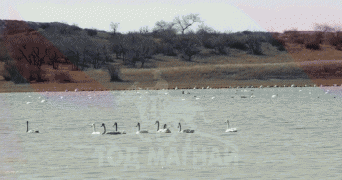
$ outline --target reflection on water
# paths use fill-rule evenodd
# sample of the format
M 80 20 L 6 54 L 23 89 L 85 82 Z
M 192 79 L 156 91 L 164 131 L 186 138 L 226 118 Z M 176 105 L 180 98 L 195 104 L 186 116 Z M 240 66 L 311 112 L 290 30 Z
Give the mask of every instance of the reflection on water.
M 273 178 L 276 173 L 278 178 L 313 178 L 340 177 L 341 161 L 341 126 L 340 122 L 341 110 L 341 88 L 335 87 L 330 89 L 310 88 L 232 89 L 219 90 L 215 89 L 191 90 L 184 94 L 179 90 L 152 91 L 100 92 L 22 93 L 0 94 L 1 118 L 0 136 L 1 140 L 1 176 L 7 179 L 56 178 L 74 179 L 95 178 L 116 178 L 159 179 L 163 178 L 180 179 L 199 178 L 197 179 L 218 178 Z M 96 131 L 104 132 L 100 124 L 105 123 L 108 131 L 114 131 L 113 122 L 117 122 L 119 131 L 126 131 L 126 135 L 93 135 L 90 123 L 96 123 Z M 155 121 L 159 121 L 161 125 L 165 124 L 173 132 L 169 134 L 158 133 Z M 26 121 L 30 122 L 30 129 L 39 129 L 39 134 L 26 134 Z M 195 133 L 178 133 L 178 122 L 182 123 L 182 129 L 194 129 Z M 227 119 L 232 127 L 237 128 L 238 132 L 225 133 Z M 148 134 L 136 134 L 138 121 L 141 125 L 141 129 L 148 130 Z

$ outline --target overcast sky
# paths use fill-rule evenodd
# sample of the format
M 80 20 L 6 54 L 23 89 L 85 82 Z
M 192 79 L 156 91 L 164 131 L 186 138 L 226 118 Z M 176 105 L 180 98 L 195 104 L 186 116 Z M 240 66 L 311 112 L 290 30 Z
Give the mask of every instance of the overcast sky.
M 256 1 L 250 0 L 188 0 L 102 0 L 95 1 L 83 0 L 52 0 L 48 1 L 44 0 L 39 1 L 25 0 L 0 0 L 0 19 L 10 19 L 40 22 L 66 22 L 69 24 L 77 23 L 81 28 L 93 28 L 110 31 L 110 22 L 120 22 L 119 32 L 138 31 L 141 26 L 148 26 L 151 30 L 157 21 L 163 20 L 170 22 L 177 16 L 186 15 L 192 13 L 198 14 L 205 24 L 221 32 L 228 31 L 242 31 L 246 30 L 263 31 L 276 31 L 281 32 L 292 29 L 303 30 L 313 30 L 314 23 L 325 23 L 332 26 L 341 24 L 342 3 L 338 0 L 312 1 L 295 0 L 291 1 L 281 0 L 260 0 Z M 192 29 L 197 30 L 197 25 Z

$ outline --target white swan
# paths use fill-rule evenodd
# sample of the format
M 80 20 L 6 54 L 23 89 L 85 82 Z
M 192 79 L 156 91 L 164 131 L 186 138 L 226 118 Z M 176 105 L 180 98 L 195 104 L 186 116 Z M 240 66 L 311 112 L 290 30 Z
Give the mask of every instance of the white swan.
M 91 134 L 100 134 L 100 132 L 96 132 L 95 129 L 95 124 L 94 123 L 90 125 L 93 127 L 93 133 Z
M 158 124 L 157 127 L 157 132 L 164 133 L 170 133 L 172 132 L 168 129 L 166 124 L 164 124 L 164 129 L 159 129 L 159 121 L 155 121 L 157 122 L 154 124 Z
M 227 125 L 227 130 L 224 132 L 237 132 L 237 128 L 229 128 L 229 120 L 226 121 Z
M 119 133 L 117 132 L 106 132 L 106 128 L 104 123 L 102 123 L 101 127 L 104 127 L 104 132 L 102 134 L 116 135 Z
M 148 131 L 146 130 L 140 130 L 140 123 L 138 122 L 136 127 L 138 127 L 138 132 L 137 130 L 136 134 L 144 133 L 148 133 Z
M 28 129 L 28 120 L 27 123 L 27 133 L 39 133 L 39 130 L 33 130 L 35 129 L 29 130 Z
M 179 132 L 182 133 L 194 133 L 194 130 L 187 129 L 183 130 L 181 130 L 181 125 L 179 122 L 178 129 L 179 127 Z
M 114 127 L 115 126 L 116 127 L 116 131 L 114 132 L 117 132 L 119 134 L 126 134 L 126 132 L 125 131 L 119 132 L 117 130 L 117 123 L 115 122 L 113 126 Z

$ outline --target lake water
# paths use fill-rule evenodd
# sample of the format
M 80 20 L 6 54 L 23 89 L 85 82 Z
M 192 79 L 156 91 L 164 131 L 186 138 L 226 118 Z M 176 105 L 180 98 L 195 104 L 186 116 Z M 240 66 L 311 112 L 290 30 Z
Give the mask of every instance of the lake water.
M 341 179 L 342 165 L 341 139 L 342 137 L 341 114 L 341 87 L 313 87 L 301 88 L 233 89 L 221 89 L 187 90 L 182 95 L 182 90 L 163 90 L 155 91 L 149 90 L 105 92 L 9 93 L 0 93 L 1 119 L 0 135 L 1 158 L 0 177 L 8 179 L 208 179 L 254 178 L 259 179 L 287 179 L 291 178 L 320 179 Z M 105 123 L 107 131 L 114 131 L 113 123 L 118 122 L 118 131 L 125 130 L 127 134 L 119 135 L 93 135 L 90 123 L 96 123 L 96 131 L 104 132 L 100 124 Z M 157 127 L 154 123 L 158 120 L 161 125 L 165 124 L 173 132 L 169 134 L 156 133 Z M 194 134 L 178 133 L 177 125 L 180 121 L 183 129 L 195 129 Z M 230 126 L 237 128 L 238 132 L 225 133 L 227 118 L 230 122 Z M 26 121 L 29 121 L 29 129 L 39 129 L 39 134 L 26 133 Z M 149 134 L 136 134 L 138 121 L 142 130 L 148 130 Z M 252 92 L 255 97 L 251 98 Z

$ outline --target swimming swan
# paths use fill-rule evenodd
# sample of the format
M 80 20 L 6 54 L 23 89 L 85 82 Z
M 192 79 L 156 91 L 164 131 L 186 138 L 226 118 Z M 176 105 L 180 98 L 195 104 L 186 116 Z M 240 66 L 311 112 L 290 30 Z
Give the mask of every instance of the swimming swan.
M 39 130 L 33 130 L 35 129 L 29 130 L 28 129 L 28 120 L 27 123 L 27 133 L 39 133 Z
M 154 124 L 158 124 L 157 127 L 157 132 L 164 133 L 171 133 L 171 131 L 165 127 L 167 127 L 166 123 L 165 125 L 164 123 L 164 129 L 159 129 L 159 121 L 155 121 L 157 122 Z
M 179 127 L 179 132 L 182 133 L 194 133 L 194 130 L 187 129 L 183 130 L 181 130 L 181 125 L 179 122 L 178 129 Z
M 138 122 L 136 127 L 138 127 L 138 132 L 137 130 L 136 134 L 144 133 L 148 133 L 148 131 L 146 130 L 140 130 L 140 123 Z
M 96 132 L 95 129 L 95 124 L 94 123 L 90 125 L 93 127 L 93 133 L 91 134 L 100 134 L 100 132 Z
M 114 132 L 117 132 L 119 134 L 126 134 L 126 132 L 125 131 L 119 132 L 117 130 L 117 123 L 115 122 L 113 126 L 113 127 L 116 126 L 116 131 Z
M 228 120 L 226 121 L 227 125 L 227 130 L 224 132 L 237 132 L 237 129 L 235 128 L 229 128 L 229 121 Z
M 104 123 L 103 122 L 101 127 L 104 127 L 104 132 L 102 134 L 116 135 L 120 133 L 116 132 L 106 132 L 106 128 Z

